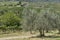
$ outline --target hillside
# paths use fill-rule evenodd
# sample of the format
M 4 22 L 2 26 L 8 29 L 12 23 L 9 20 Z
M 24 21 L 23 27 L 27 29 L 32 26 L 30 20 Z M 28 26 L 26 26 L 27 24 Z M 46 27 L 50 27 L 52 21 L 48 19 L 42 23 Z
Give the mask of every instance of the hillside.
M 33 2 L 48 2 L 46 1 L 51 2 L 60 2 L 60 0 L 0 0 L 0 2 L 7 1 L 22 1 Z

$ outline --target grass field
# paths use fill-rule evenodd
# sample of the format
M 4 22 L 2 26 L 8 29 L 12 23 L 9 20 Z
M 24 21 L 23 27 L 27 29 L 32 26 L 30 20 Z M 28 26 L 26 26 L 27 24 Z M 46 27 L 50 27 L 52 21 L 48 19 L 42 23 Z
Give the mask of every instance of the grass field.
M 29 38 L 25 38 L 21 39 L 23 38 L 15 39 L 10 39 L 13 40 L 60 40 L 60 34 L 55 33 L 51 34 L 53 33 L 46 33 L 46 36 L 44 37 L 35 37 Z
M 4 34 L 0 34 L 0 38 L 5 37 L 10 37 L 19 36 L 28 36 L 33 35 L 28 32 L 24 33 L 26 32 L 16 32 L 14 33 Z M 27 34 L 28 34 L 29 35 L 27 35 Z
M 45 37 L 39 37 L 39 33 L 40 32 L 35 33 L 38 34 L 38 35 L 33 37 L 27 38 L 21 38 L 9 39 L 10 40 L 60 40 L 60 34 L 59 34 L 56 32 L 45 33 Z M 13 33 L 0 35 L 0 38 L 8 37 L 21 36 L 29 36 L 34 35 L 36 34 L 31 34 L 28 32 L 15 32 L 17 33 Z

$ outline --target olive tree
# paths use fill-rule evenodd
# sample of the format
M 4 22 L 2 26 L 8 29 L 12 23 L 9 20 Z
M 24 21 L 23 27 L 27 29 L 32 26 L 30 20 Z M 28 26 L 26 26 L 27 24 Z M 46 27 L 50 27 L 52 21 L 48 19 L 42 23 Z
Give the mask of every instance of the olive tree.
M 56 27 L 59 32 L 60 35 L 60 13 L 57 13 L 57 18 L 55 19 L 56 21 L 55 20 Z
M 35 10 L 34 9 L 30 9 L 26 8 L 25 10 L 24 8 L 22 15 L 23 13 L 23 25 L 26 27 L 23 27 L 27 30 L 30 30 L 31 34 L 33 29 L 34 30 L 35 23 L 36 17 L 37 19 L 37 14 Z
M 23 20 L 22 24 L 24 25 L 23 28 L 31 31 L 34 30 L 38 30 L 40 32 L 40 36 L 45 36 L 45 30 L 53 30 L 56 26 L 56 22 L 57 14 L 53 12 L 47 12 L 47 11 L 43 9 L 39 12 L 38 12 L 34 9 L 27 8 L 25 9 L 24 10 L 22 14 L 23 14 Z

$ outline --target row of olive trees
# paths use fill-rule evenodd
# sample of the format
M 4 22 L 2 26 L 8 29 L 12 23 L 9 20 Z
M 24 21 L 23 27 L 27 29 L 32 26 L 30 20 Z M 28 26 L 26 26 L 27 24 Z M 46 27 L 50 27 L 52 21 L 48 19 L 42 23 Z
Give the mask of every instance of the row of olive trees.
M 49 9 L 49 11 L 42 9 L 39 14 L 35 9 L 26 8 L 24 9 L 22 14 L 23 14 L 22 18 L 23 17 L 22 25 L 23 23 L 22 27 L 23 25 L 23 29 L 28 30 L 32 33 L 32 30 L 39 30 L 40 34 L 40 36 L 45 36 L 45 32 L 43 31 L 47 30 L 51 30 L 58 29 L 60 31 L 59 25 L 60 27 L 60 20 L 59 22 L 60 18 L 59 13 L 57 15 L 57 11 L 55 14 L 55 11 L 50 11 Z

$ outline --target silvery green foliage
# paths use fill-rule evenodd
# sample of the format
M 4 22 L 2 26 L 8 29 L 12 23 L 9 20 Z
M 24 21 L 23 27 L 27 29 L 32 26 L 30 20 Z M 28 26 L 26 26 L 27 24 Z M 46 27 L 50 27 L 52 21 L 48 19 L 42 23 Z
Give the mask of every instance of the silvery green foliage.
M 41 29 L 44 30 L 42 29 L 47 30 L 45 29 L 51 30 L 59 28 L 60 24 L 60 20 L 59 22 L 60 18 L 59 13 L 57 14 L 58 13 L 54 11 L 50 11 L 54 9 L 49 8 L 47 10 L 43 9 L 42 9 L 39 14 L 39 12 L 38 12 L 34 9 L 29 8 L 25 8 L 23 11 L 22 15 L 23 14 L 22 18 L 23 16 L 22 24 L 24 25 L 22 25 L 24 29 L 29 30 L 37 30 Z
M 26 8 L 24 9 L 22 15 L 23 13 L 23 22 L 22 22 L 24 29 L 31 30 L 33 30 L 35 25 L 35 21 L 37 16 L 37 13 L 34 9 Z
M 23 29 L 28 29 L 28 30 L 32 29 L 31 30 L 35 29 L 33 30 L 39 30 L 41 28 L 42 29 L 46 29 L 47 26 L 49 29 L 49 25 L 50 25 L 48 21 L 44 16 L 45 14 L 46 16 L 46 11 L 45 10 L 41 10 L 41 12 L 39 13 L 34 10 L 36 9 L 31 9 L 28 8 L 24 9 L 24 10 L 22 14 L 23 14 L 23 22 L 22 23 L 25 28 Z
M 60 13 L 57 13 L 57 17 L 55 23 L 56 21 L 56 27 L 60 32 Z
M 45 29 L 48 25 L 49 24 L 47 19 L 45 18 L 44 17 L 45 13 L 46 15 L 45 10 L 41 10 L 41 12 L 37 15 L 36 24 L 37 29 Z
M 49 11 L 48 9 L 45 15 L 45 19 L 46 18 L 49 24 L 48 27 L 48 29 L 52 29 L 56 28 L 56 19 L 58 15 L 56 13 L 55 14 L 53 10 L 52 12 L 50 8 Z

